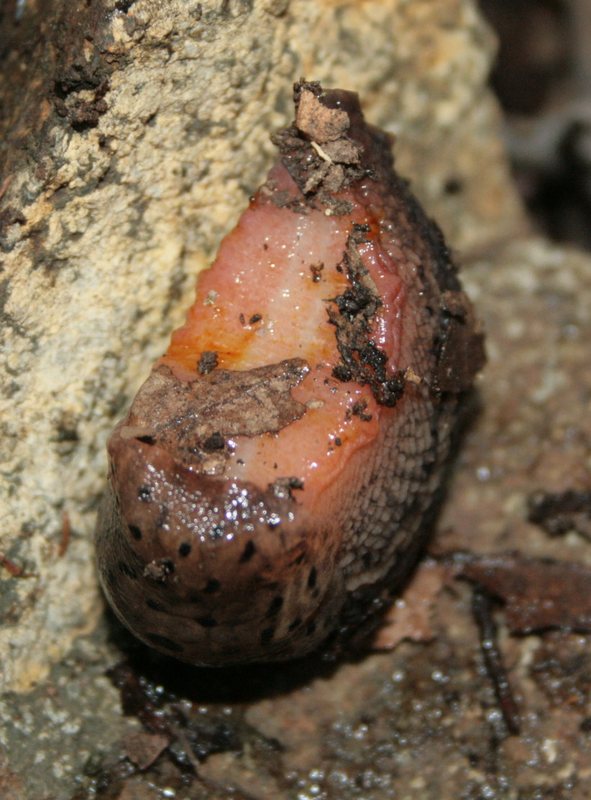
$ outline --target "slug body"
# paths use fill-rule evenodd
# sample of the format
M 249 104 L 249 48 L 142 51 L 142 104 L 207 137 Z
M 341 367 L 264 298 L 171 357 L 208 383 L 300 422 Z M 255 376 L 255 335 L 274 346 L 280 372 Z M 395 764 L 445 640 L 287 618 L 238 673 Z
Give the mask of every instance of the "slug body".
M 389 136 L 365 124 L 356 95 L 303 82 L 295 86 L 296 116 L 294 125 L 273 137 L 280 157 L 235 228 L 223 241 L 214 265 L 199 276 L 196 302 L 109 441 L 110 484 L 99 518 L 97 537 L 98 564 L 104 591 L 121 620 L 143 641 L 167 654 L 202 666 L 293 658 L 340 639 L 375 617 L 402 582 L 423 540 L 424 520 L 438 489 L 461 399 L 483 362 L 482 337 L 439 232 L 393 170 Z

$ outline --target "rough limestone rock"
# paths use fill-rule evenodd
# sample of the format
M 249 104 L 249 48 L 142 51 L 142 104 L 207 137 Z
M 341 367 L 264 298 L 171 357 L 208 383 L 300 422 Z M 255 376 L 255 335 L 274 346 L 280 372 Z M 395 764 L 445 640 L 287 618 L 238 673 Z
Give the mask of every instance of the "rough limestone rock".
M 489 363 L 480 381 L 479 408 L 467 432 L 432 543 L 432 552 L 510 550 L 590 564 L 587 512 L 576 513 L 566 538 L 552 537 L 529 517 L 537 497 L 591 496 L 588 350 L 591 262 L 588 256 L 523 236 L 525 221 L 510 181 L 498 133 L 498 112 L 485 87 L 495 43 L 469 0 L 168 0 L 29 0 L 3 3 L 0 15 L 0 93 L 0 390 L 0 515 L 0 796 L 15 800 L 111 798 L 335 798 L 353 800 L 559 797 L 582 800 L 588 796 L 590 635 L 563 633 L 501 638 L 502 651 L 522 716 L 522 735 L 506 738 L 491 682 L 481 667 L 469 587 L 458 583 L 436 596 L 430 643 L 410 644 L 330 670 L 311 664 L 229 673 L 184 671 L 176 664 L 154 663 L 106 619 L 93 567 L 92 532 L 106 468 L 105 438 L 191 301 L 196 272 L 205 265 L 270 164 L 269 131 L 288 121 L 292 82 L 302 76 L 360 92 L 367 119 L 397 134 L 397 165 L 443 228 L 465 266 L 463 280 L 486 326 Z M 105 675 L 126 654 L 133 664 Z M 125 717 L 114 682 L 126 688 Z
M 292 84 L 300 75 L 360 92 L 367 118 L 397 134 L 398 166 L 461 253 L 515 232 L 522 219 L 496 133 L 498 111 L 484 88 L 495 43 L 469 0 L 391 0 L 360 3 L 301 0 L 244 0 L 101 2 L 48 1 L 42 4 L 20 4 L 2 18 L 3 73 L 12 77 L 0 86 L 0 123 L 2 276 L 1 422 L 0 552 L 28 577 L 15 577 L 5 567 L 0 574 L 0 650 L 5 654 L 0 685 L 20 689 L 34 685 L 68 649 L 75 636 L 92 628 L 103 610 L 92 563 L 92 534 L 96 506 L 105 476 L 105 438 L 189 304 L 196 272 L 205 265 L 270 164 L 269 132 L 285 123 L 290 112 Z

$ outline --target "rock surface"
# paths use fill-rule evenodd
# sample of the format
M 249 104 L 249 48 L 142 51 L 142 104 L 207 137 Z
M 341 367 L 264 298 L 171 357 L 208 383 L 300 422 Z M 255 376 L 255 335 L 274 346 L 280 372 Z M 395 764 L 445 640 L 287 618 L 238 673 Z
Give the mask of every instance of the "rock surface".
M 69 654 L 31 694 L 6 693 L 0 706 L 0 785 L 10 788 L 7 797 L 28 798 L 161 797 L 165 789 L 179 798 L 349 798 L 369 800 L 402 797 L 452 800 L 485 796 L 533 800 L 546 796 L 584 800 L 588 782 L 590 635 L 558 632 L 514 638 L 502 633 L 501 647 L 521 716 L 521 736 L 507 738 L 492 687 L 482 668 L 468 585 L 457 583 L 439 592 L 431 613 L 429 643 L 399 645 L 393 653 L 370 654 L 333 668 L 313 661 L 235 671 L 192 670 L 153 656 L 124 635 L 111 619 L 103 620 L 90 637 L 80 638 Z M 591 565 L 591 545 L 573 530 L 564 538 L 550 538 L 539 525 L 528 522 L 528 501 L 534 493 L 590 488 L 587 346 L 591 330 L 587 309 L 591 300 L 591 259 L 537 239 L 521 239 L 467 265 L 463 276 L 487 326 L 489 363 L 480 385 L 480 407 L 467 432 L 430 549 L 435 556 L 455 550 L 485 553 L 510 551 Z M 178 766 L 163 755 L 140 773 L 129 759 L 136 751 L 128 737 L 139 734 L 162 697 L 162 716 L 183 720 L 172 748 Z M 132 678 L 124 682 L 124 717 L 119 693 L 104 674 L 125 656 Z M 189 743 L 197 754 L 199 778 L 183 777 L 179 768 Z M 154 734 L 143 732 L 148 748 Z
M 2 702 L 0 713 L 0 795 L 18 800 L 100 797 L 198 797 L 359 798 L 584 798 L 588 779 L 589 636 L 568 633 L 502 639 L 502 648 L 523 717 L 523 736 L 505 739 L 491 686 L 481 669 L 468 587 L 458 584 L 439 595 L 430 644 L 408 644 L 331 670 L 313 663 L 234 674 L 182 671 L 138 651 L 105 616 L 93 569 L 92 534 L 96 502 L 105 478 L 105 437 L 189 305 L 195 272 L 204 265 L 260 180 L 272 155 L 267 133 L 286 122 L 292 82 L 301 75 L 360 92 L 367 118 L 397 134 L 397 163 L 465 261 L 464 280 L 488 330 L 489 364 L 480 382 L 479 408 L 468 430 L 431 548 L 434 554 L 459 549 L 487 552 L 512 550 L 591 563 L 591 550 L 579 533 L 553 539 L 528 519 L 528 501 L 538 492 L 590 491 L 588 342 L 590 337 L 591 267 L 589 257 L 521 236 L 525 226 L 499 141 L 496 105 L 483 90 L 495 44 L 468 0 L 338 2 L 299 0 L 102 3 L 68 3 L 27 4 L 18 24 L 6 13 L 0 23 L 15 45 L 3 54 L 4 70 L 16 75 L 23 40 L 29 41 L 29 99 L 3 85 L 2 185 L 2 443 L 0 621 Z M 177 761 L 158 755 L 162 740 L 137 741 L 142 713 L 128 690 L 124 718 L 118 693 L 104 674 L 126 653 L 141 673 L 176 696 L 175 714 L 192 722 L 169 736 Z M 43 48 L 48 36 L 62 36 L 53 50 Z M 127 754 L 144 764 L 145 773 L 137 772 Z M 152 687 L 152 704 L 167 693 Z
M 26 105 L 20 92 L 4 83 L 4 116 L 2 206 L 3 275 L 2 422 L 1 552 L 32 575 L 25 581 L 2 574 L 0 648 L 11 655 L 3 663 L 2 686 L 21 689 L 34 685 L 66 651 L 76 635 L 93 627 L 102 611 L 93 570 L 91 531 L 105 473 L 105 438 L 188 307 L 197 270 L 203 267 L 265 173 L 273 154 L 268 135 L 290 116 L 292 83 L 301 75 L 359 91 L 368 119 L 398 134 L 398 166 L 446 229 L 453 246 L 466 250 L 507 235 L 520 224 L 520 213 L 496 134 L 497 110 L 483 88 L 495 45 L 470 2 L 311 3 L 306 0 L 251 2 L 110 2 L 73 5 L 53 0 L 42 15 L 30 4 L 19 20 L 3 17 L 4 39 L 14 44 L 4 55 L 4 71 L 17 75 L 24 46 L 31 48 Z M 66 554 L 61 554 L 65 513 L 72 531 Z M 42 46 L 49 36 L 56 38 L 54 50 Z

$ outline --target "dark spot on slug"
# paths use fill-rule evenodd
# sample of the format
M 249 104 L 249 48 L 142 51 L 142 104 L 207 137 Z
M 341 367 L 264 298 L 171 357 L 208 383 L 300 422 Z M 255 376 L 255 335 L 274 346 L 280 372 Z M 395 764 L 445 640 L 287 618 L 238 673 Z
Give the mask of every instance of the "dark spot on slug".
M 143 485 L 139 487 L 137 495 L 139 500 L 142 502 L 150 502 L 152 493 L 151 487 Z
M 207 594 L 211 594 L 216 592 L 220 589 L 221 585 L 220 581 L 214 578 L 208 579 L 208 581 L 203 591 Z
M 316 567 L 312 567 L 309 574 L 308 578 L 307 585 L 309 589 L 313 589 L 316 585 L 317 581 L 317 571 Z
M 268 617 L 276 615 L 279 611 L 283 605 L 284 601 L 283 597 L 279 595 L 276 595 L 271 602 L 266 616 Z
M 312 621 L 313 622 L 311 622 L 307 624 L 305 632 L 306 636 L 310 636 L 314 634 L 317 628 L 316 623 Z
M 166 637 L 159 634 L 149 633 L 145 636 L 152 644 L 175 653 L 180 653 L 184 651 L 184 647 L 176 642 L 173 641 Z
M 190 543 L 186 542 L 182 542 L 178 549 L 179 556 L 183 557 L 187 557 L 191 552 L 192 548 Z
M 131 534 L 134 539 L 138 541 L 142 539 L 142 533 L 139 527 L 138 527 L 134 525 L 130 525 L 129 528 Z
M 292 632 L 302 625 L 302 619 L 298 617 L 292 621 L 288 627 L 288 632 Z
M 151 609 L 157 611 L 161 612 L 165 612 L 166 610 L 165 606 L 151 598 L 146 598 L 146 606 Z
M 275 627 L 269 627 L 264 629 L 261 633 L 260 640 L 262 645 L 266 645 L 270 643 L 274 635 L 275 631 Z
M 243 327 L 246 323 L 245 315 L 242 312 L 239 316 L 239 320 L 242 326 L 243 324 Z
M 362 557 L 362 561 L 365 568 L 369 568 L 372 564 L 372 557 L 371 553 L 367 552 L 365 552 Z
M 137 437 L 137 440 L 141 442 L 150 445 L 154 445 L 156 440 L 154 436 L 149 435 L 145 434 L 147 435 L 142 435 Z
M 249 320 L 249 324 L 254 324 L 262 320 L 262 316 L 260 313 L 256 313 L 251 316 Z
M 138 577 L 138 573 L 124 561 L 119 561 L 118 566 L 119 572 L 131 579 L 136 580 Z
M 342 445 L 342 441 L 340 437 L 335 437 L 334 440 L 334 444 L 339 447 Z
M 249 540 L 247 543 L 239 560 L 239 563 L 245 563 L 249 561 L 254 555 L 256 551 L 256 547 L 252 540 Z
M 217 621 L 210 615 L 207 615 L 196 618 L 196 622 L 205 628 L 212 628 L 217 626 Z

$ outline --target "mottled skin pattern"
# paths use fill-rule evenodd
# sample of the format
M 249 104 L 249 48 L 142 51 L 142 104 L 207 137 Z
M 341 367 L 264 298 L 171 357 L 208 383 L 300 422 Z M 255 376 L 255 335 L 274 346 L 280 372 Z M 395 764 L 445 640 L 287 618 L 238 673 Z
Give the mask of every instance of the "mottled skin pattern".
M 228 436 L 256 436 L 275 432 L 301 418 L 307 410 L 290 395 L 311 367 L 297 357 L 239 374 L 208 368 L 203 374 L 181 375 L 162 364 L 158 365 L 109 441 L 110 484 L 99 518 L 97 533 L 98 566 L 105 592 L 120 619 L 147 644 L 194 664 L 213 665 L 294 658 L 319 648 L 333 652 L 361 626 L 365 630 L 400 587 L 424 539 L 425 521 L 437 495 L 461 401 L 483 361 L 481 337 L 438 228 L 428 220 L 404 183 L 393 171 L 389 137 L 365 124 L 355 95 L 339 91 L 323 92 L 316 83 L 296 86 L 297 125 L 276 135 L 283 163 L 300 189 L 298 198 L 273 197 L 273 185 L 262 188 L 288 214 L 300 213 L 307 206 L 346 216 L 352 203 L 361 204 L 370 223 L 364 233 L 395 261 L 413 313 L 402 342 L 402 369 L 395 375 L 382 373 L 374 351 L 363 362 L 365 322 L 355 304 L 363 296 L 366 315 L 373 314 L 380 301 L 371 282 L 354 274 L 357 240 L 362 242 L 364 232 L 352 229 L 342 267 L 349 270 L 352 291 L 329 311 L 342 360 L 333 373 L 368 385 L 380 405 L 379 434 L 371 446 L 353 453 L 344 476 L 328 485 L 313 515 L 299 499 L 306 495 L 297 475 L 283 477 L 265 487 L 223 476 Z M 318 152 L 309 145 L 310 138 L 322 144 Z

